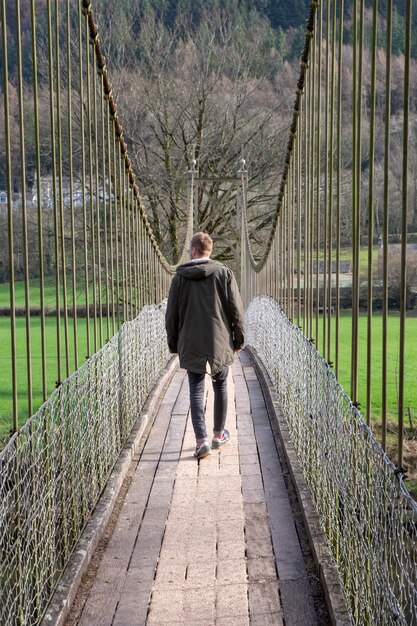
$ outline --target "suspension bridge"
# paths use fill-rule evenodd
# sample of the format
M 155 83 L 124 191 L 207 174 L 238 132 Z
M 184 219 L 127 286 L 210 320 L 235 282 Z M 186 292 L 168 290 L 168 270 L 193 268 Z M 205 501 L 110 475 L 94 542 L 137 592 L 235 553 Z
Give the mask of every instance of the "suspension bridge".
M 246 347 L 232 367 L 228 421 L 232 435 L 231 444 L 198 463 L 193 458 L 186 382 L 167 349 L 164 325 L 165 302 L 175 267 L 163 256 L 151 227 L 130 159 L 91 4 L 88 0 L 11 3 L 1 0 L 2 95 L 0 215 L 6 262 L 0 268 L 9 289 L 3 315 L 10 330 L 10 347 L 1 346 L 2 387 L 10 382 L 10 410 L 0 414 L 3 444 L 0 454 L 0 623 L 5 625 L 66 624 L 360 624 L 417 624 L 416 534 L 417 507 L 407 488 L 404 463 L 406 388 L 415 385 L 415 373 L 407 380 L 407 265 L 412 164 L 410 156 L 415 118 L 410 106 L 415 61 L 412 56 L 412 1 L 405 2 L 400 115 L 392 113 L 393 3 L 387 0 L 382 14 L 373 0 L 371 18 L 365 20 L 365 0 L 355 0 L 347 12 L 343 0 L 311 2 L 280 181 L 277 187 L 274 214 L 262 253 L 255 253 L 248 224 L 250 168 L 242 159 L 230 177 L 235 189 L 239 220 L 235 249 L 236 269 L 246 310 Z M 394 182 L 399 199 L 400 252 L 396 415 L 398 420 L 395 464 L 386 453 L 388 444 L 390 212 Z M 341 387 L 341 269 L 342 206 L 350 205 L 351 315 L 350 389 Z M 381 429 L 378 442 L 372 430 L 373 366 L 375 354 L 373 301 L 377 289 L 382 304 Z M 187 156 L 188 201 L 180 262 L 184 260 L 190 236 L 199 225 L 199 203 L 204 180 L 192 155 Z M 382 275 L 374 281 L 376 198 L 384 205 L 380 234 Z M 366 392 L 360 392 L 360 334 L 366 302 Z M 400 155 L 390 144 L 394 133 L 401 136 L 401 160 L 395 181 L 389 164 Z M 366 239 L 366 283 L 361 276 L 360 246 Z M 382 153 L 382 182 L 378 189 L 376 150 Z M 384 85 L 384 101 L 376 102 L 377 80 Z M 352 75 L 352 93 L 345 94 L 344 79 Z M 353 121 L 351 138 L 343 131 L 346 119 Z M 213 400 L 208 390 L 208 415 Z

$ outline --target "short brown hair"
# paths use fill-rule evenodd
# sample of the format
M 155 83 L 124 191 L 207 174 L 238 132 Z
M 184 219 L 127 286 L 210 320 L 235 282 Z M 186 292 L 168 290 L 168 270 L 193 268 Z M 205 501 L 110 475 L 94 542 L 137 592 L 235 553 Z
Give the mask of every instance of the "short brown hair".
M 207 233 L 201 232 L 196 232 L 192 237 L 190 243 L 190 249 L 194 247 L 196 249 L 198 256 L 204 256 L 211 253 L 213 246 L 213 242 L 211 238 Z

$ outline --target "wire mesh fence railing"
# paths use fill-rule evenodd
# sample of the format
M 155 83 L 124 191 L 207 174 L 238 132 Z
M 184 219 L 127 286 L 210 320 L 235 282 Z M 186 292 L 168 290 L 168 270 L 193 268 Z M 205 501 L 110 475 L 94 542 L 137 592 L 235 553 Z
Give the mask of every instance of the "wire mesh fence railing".
M 297 327 L 293 326 L 274 300 L 266 295 L 254 299 L 247 310 L 247 343 L 255 348 L 270 376 L 278 395 L 304 475 L 310 488 L 325 532 L 338 569 L 353 623 L 358 624 L 398 624 L 409 626 L 417 624 L 417 506 L 405 487 L 401 475 L 385 454 L 349 397 L 344 392 L 327 363 Z
M 100 495 L 134 423 L 140 416 L 147 396 L 170 359 L 165 332 L 165 304 L 145 306 L 133 321 L 125 322 L 114 337 L 60 386 L 29 421 L 10 440 L 0 456 L 0 624 L 27 626 L 38 624 L 53 590 Z

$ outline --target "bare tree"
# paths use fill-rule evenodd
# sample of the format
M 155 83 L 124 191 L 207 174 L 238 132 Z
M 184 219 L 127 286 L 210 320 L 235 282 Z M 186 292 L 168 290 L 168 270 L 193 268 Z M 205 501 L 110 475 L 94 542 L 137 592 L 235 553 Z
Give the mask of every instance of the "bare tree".
M 114 83 L 124 120 L 129 148 L 134 168 L 137 172 L 140 190 L 151 216 L 152 226 L 165 253 L 176 261 L 186 217 L 186 172 L 194 155 L 200 176 L 218 178 L 236 176 L 243 155 L 248 165 L 249 176 L 248 213 L 255 234 L 254 244 L 262 245 L 274 210 L 285 145 L 280 136 L 286 137 L 290 118 L 290 109 L 283 106 L 277 92 L 282 84 L 256 76 L 251 61 L 251 47 L 243 42 L 240 27 L 230 23 L 221 12 L 206 15 L 197 31 L 190 26 L 185 33 L 186 17 L 181 22 L 182 38 L 176 32 L 168 33 L 151 14 L 141 28 L 139 43 L 142 53 L 137 66 L 120 71 Z M 225 240 L 224 255 L 231 257 L 230 243 L 236 236 L 236 190 L 218 180 L 212 180 L 199 192 L 198 224 Z

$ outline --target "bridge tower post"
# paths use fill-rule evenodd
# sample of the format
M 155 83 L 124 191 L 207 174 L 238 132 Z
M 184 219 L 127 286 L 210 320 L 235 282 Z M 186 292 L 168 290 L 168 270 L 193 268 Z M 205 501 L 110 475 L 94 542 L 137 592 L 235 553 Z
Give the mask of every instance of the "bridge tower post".
M 191 161 L 191 168 L 187 172 L 188 183 L 187 192 L 187 205 L 189 212 L 189 221 L 187 227 L 187 236 L 189 242 L 193 233 L 198 231 L 198 210 L 195 209 L 199 207 L 198 206 L 196 194 L 197 188 L 195 181 L 198 175 L 198 172 L 196 168 L 196 161 L 193 148 L 193 157 Z
M 242 274 L 242 250 L 243 234 L 245 231 L 247 183 L 247 176 L 246 163 L 244 159 L 241 160 L 241 167 L 236 176 L 200 176 L 196 167 L 196 159 L 191 160 L 192 169 L 187 171 L 188 182 L 187 201 L 192 203 L 194 232 L 200 231 L 200 226 L 198 219 L 198 195 L 200 187 L 204 193 L 204 185 L 212 183 L 226 183 L 230 186 L 225 192 L 222 197 L 212 202 L 222 202 L 229 201 L 233 192 L 236 191 L 236 223 L 234 236 L 228 238 L 211 233 L 217 240 L 228 241 L 233 248 L 234 245 L 235 269 L 236 277 L 240 285 Z
M 239 269 L 238 276 L 243 303 L 246 307 L 248 303 L 247 300 L 248 295 L 247 282 L 248 278 L 247 265 L 247 248 L 246 225 L 247 192 L 248 184 L 248 172 L 246 166 L 246 161 L 242 157 L 241 162 L 241 166 L 237 173 L 240 175 L 240 183 L 239 187 L 240 195 L 240 209 L 237 210 L 237 217 L 238 221 L 237 226 L 236 266 Z

